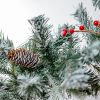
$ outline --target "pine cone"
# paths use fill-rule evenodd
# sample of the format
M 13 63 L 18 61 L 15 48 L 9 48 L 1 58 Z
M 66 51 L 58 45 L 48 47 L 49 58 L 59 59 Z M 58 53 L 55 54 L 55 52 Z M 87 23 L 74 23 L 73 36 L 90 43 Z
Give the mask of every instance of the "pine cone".
M 8 52 L 7 56 L 8 60 L 17 65 L 23 66 L 27 68 L 31 68 L 35 66 L 37 64 L 38 60 L 37 54 L 36 56 L 35 54 L 28 52 L 30 51 L 28 51 L 24 49 L 20 48 L 15 50 L 13 49 L 9 51 Z

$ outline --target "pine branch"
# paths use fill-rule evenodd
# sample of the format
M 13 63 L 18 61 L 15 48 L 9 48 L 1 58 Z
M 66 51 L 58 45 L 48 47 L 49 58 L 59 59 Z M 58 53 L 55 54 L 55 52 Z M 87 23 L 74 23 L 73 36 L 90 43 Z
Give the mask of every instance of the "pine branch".
M 93 5 L 95 8 L 99 8 L 100 10 L 100 0 L 92 0 Z

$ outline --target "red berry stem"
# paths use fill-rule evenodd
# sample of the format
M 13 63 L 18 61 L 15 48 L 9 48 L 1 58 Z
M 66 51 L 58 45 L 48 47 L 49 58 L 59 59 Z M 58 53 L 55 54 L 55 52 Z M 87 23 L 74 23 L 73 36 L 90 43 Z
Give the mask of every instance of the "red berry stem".
M 71 28 L 68 30 L 71 35 L 74 33 L 74 30 L 75 29 Z
M 84 26 L 82 25 L 80 26 L 79 27 L 80 30 L 84 30 Z
M 97 27 L 99 23 L 98 19 L 97 21 L 96 19 L 93 23 L 93 25 Z
M 62 33 L 61 31 L 61 36 L 64 37 L 67 35 L 67 30 L 65 29 L 63 29 Z
M 100 21 L 99 20 L 95 20 L 93 23 L 93 25 L 99 28 L 100 28 Z
M 91 30 L 74 30 L 74 32 L 87 32 L 98 35 L 99 34 L 100 36 L 100 33 L 99 32 L 95 32 Z

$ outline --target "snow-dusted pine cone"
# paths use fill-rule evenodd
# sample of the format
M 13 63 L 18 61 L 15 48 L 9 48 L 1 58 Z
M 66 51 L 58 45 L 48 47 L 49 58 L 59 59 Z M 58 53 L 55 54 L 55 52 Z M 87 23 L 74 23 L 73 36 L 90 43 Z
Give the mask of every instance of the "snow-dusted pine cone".
M 38 60 L 38 56 L 24 49 L 20 48 L 15 50 L 13 49 L 8 51 L 7 56 L 8 60 L 11 62 L 17 64 L 15 65 L 19 65 L 27 68 L 31 68 L 35 66 L 37 64 Z

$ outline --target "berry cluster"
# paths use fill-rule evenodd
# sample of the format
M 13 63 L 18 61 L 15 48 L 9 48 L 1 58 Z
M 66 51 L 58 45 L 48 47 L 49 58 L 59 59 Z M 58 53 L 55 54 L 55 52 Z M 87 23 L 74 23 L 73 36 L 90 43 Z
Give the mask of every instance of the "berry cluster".
M 71 35 L 74 33 L 74 29 L 72 28 L 68 29 L 70 30 L 64 29 L 62 30 L 61 35 L 63 37 L 65 37 L 67 34 L 68 31 Z
M 66 33 L 69 32 L 71 36 L 74 32 L 89 32 L 95 34 L 100 34 L 100 33 L 94 32 L 90 30 L 85 30 L 85 29 L 84 25 L 80 25 L 79 28 L 79 30 L 75 30 L 72 28 L 71 28 L 67 30 L 68 29 L 63 29 L 61 33 L 61 36 L 64 37 L 68 34 Z M 99 28 L 100 28 L 100 21 L 96 20 L 94 22 L 93 20 L 93 25 Z

